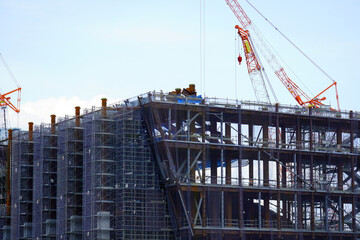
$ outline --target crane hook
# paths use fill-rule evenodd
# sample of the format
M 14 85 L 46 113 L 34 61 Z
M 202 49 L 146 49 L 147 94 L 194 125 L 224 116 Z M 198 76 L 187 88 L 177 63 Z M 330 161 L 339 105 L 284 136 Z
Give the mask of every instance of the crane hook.
M 238 59 L 239 65 L 241 65 L 242 59 L 241 55 L 239 53 Z

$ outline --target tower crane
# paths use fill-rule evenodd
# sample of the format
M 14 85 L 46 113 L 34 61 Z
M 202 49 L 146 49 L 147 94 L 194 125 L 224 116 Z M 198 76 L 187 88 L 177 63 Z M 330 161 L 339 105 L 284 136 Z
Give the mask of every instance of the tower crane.
M 241 27 L 237 26 L 238 32 L 242 40 L 248 67 L 248 70 L 253 87 L 257 79 L 253 76 L 255 72 L 259 76 L 260 67 L 257 60 L 252 47 L 252 43 L 249 37 L 249 27 L 254 35 L 252 35 L 253 42 L 256 44 L 257 50 L 258 48 L 275 74 L 290 93 L 299 105 L 308 108 L 319 108 L 323 105 L 326 105 L 322 102 L 327 98 L 321 95 L 333 87 L 335 88 L 337 105 L 337 110 L 340 111 L 339 101 L 337 89 L 337 82 L 333 80 L 332 84 L 330 85 L 318 94 L 311 98 L 293 81 L 289 77 L 286 72 L 263 39 L 259 31 L 252 22 L 238 2 L 237 0 L 225 0 L 228 5 L 240 23 Z M 261 91 L 266 91 L 265 84 L 256 86 L 262 86 L 262 89 L 254 87 L 255 95 L 259 95 Z

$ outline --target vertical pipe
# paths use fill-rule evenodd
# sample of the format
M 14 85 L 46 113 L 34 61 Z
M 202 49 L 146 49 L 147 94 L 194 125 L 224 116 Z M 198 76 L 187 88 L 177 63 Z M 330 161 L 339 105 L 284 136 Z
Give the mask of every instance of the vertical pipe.
M 102 111 L 102 117 L 106 117 L 107 112 L 106 114 L 107 103 L 107 99 L 106 98 L 102 98 L 101 100 L 102 104 L 101 113 Z
M 33 122 L 29 122 L 28 124 L 29 130 L 28 131 L 29 137 L 29 141 L 33 141 L 33 129 L 34 123 Z
M 75 108 L 75 125 L 76 127 L 80 127 L 80 108 L 81 107 L 77 106 Z
M 55 127 L 56 119 L 56 115 L 53 114 L 49 117 L 51 117 L 51 134 L 55 134 Z

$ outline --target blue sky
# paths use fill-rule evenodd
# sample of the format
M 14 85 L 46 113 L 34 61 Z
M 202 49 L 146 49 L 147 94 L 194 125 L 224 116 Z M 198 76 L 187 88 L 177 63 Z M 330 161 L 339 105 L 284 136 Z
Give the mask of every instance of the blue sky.
M 185 87 L 190 83 L 200 84 L 200 0 L 140 0 L 136 1 L 114 0 L 95 1 L 9 0 L 0 0 L 0 51 L 7 61 L 23 89 L 22 99 L 23 113 L 19 121 L 21 127 L 28 121 L 48 121 L 48 115 L 54 113 L 60 116 L 64 114 L 73 114 L 73 107 L 80 104 L 83 109 L 94 104 L 100 105 L 100 97 L 108 97 L 110 101 L 122 100 L 148 91 L 157 90 L 170 91 L 177 87 Z M 354 0 L 339 1 L 331 0 L 288 0 L 250 0 L 254 5 L 282 31 L 338 82 L 341 108 L 346 109 L 359 110 L 356 97 L 358 93 L 360 76 L 359 72 L 360 38 L 359 32 L 360 20 L 360 1 Z M 235 33 L 234 26 L 238 22 L 224 0 L 206 0 L 205 16 L 205 68 L 206 96 L 235 98 L 235 80 L 237 84 L 237 95 L 239 99 L 250 100 L 255 99 L 245 65 L 235 67 Z M 332 83 L 315 69 L 243 0 L 238 0 L 252 20 L 280 55 L 311 91 L 314 95 Z M 296 103 L 268 67 L 267 71 L 280 102 L 284 104 Z M 0 67 L 1 91 L 8 91 L 16 87 Z M 333 106 L 336 100 L 330 100 Z

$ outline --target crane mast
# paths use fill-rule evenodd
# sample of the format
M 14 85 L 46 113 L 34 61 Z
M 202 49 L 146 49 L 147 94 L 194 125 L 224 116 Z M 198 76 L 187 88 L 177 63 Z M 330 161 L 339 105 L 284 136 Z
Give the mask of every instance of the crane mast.
M 283 68 L 270 49 L 261 35 L 260 31 L 256 27 L 252 22 L 238 2 L 237 0 L 225 0 L 232 11 L 236 17 L 239 21 L 243 30 L 245 31 L 251 28 L 251 30 L 254 34 L 252 35 L 253 41 L 257 49 L 259 49 L 269 65 L 275 74 L 297 102 L 300 105 L 308 108 L 311 107 L 318 108 L 322 105 L 325 105 L 322 103 L 326 98 L 320 96 L 329 89 L 334 86 L 335 87 L 337 104 L 338 110 L 340 110 L 337 91 L 337 84 L 335 81 L 329 86 L 324 90 L 312 98 L 307 95 L 296 83 L 292 81 Z

